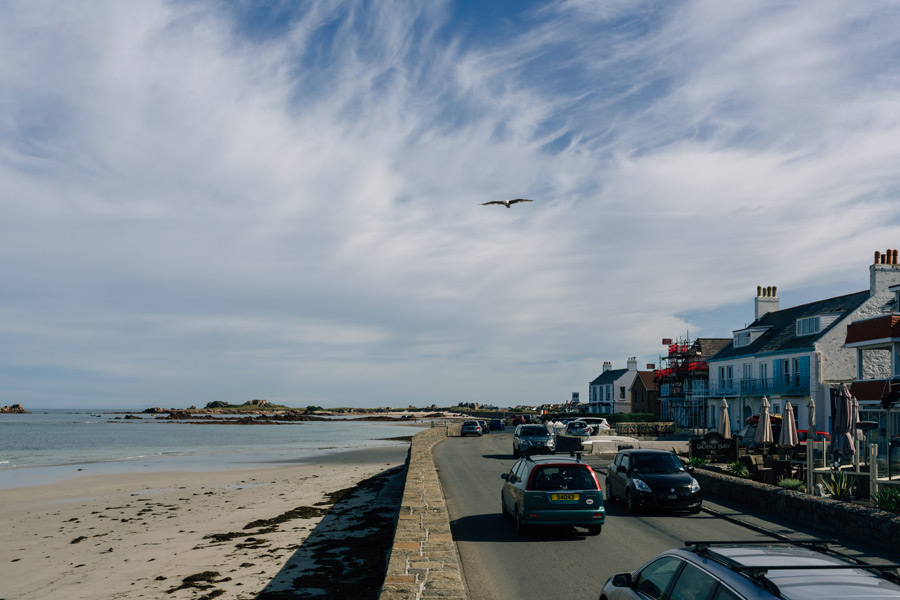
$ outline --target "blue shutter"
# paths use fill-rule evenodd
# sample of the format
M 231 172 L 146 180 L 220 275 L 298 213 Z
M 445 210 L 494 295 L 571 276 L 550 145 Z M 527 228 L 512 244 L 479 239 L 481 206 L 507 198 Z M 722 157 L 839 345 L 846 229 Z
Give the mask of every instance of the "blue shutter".
M 772 379 L 772 393 L 780 394 L 781 389 L 783 384 L 782 379 L 782 363 L 780 359 L 775 359 L 772 363 L 773 368 Z
M 799 357 L 798 366 L 799 376 L 796 378 L 798 391 L 802 393 L 804 392 L 808 393 L 811 386 L 810 377 L 810 356 Z

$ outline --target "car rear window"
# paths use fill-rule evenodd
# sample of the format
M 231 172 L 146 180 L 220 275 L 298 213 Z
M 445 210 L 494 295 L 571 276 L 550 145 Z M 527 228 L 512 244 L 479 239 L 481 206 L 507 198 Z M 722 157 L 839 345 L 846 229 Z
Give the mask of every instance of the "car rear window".
M 598 489 L 596 480 L 587 465 L 547 465 L 536 469 L 531 489 L 542 491 L 575 490 L 594 490 Z

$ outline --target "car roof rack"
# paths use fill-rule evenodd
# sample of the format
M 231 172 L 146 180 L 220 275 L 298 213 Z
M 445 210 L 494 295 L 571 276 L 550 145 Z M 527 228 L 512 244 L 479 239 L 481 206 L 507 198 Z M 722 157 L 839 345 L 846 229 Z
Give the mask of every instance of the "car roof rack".
M 824 540 L 815 538 L 804 539 L 715 541 L 684 541 L 685 546 L 692 546 L 694 551 L 735 571 L 746 575 L 759 583 L 776 595 L 780 595 L 777 586 L 765 576 L 769 571 L 788 570 L 862 569 L 875 572 L 896 584 L 900 584 L 900 576 L 895 569 L 900 568 L 900 564 L 875 564 L 867 562 L 829 547 L 838 543 L 835 539 Z M 713 546 L 747 546 L 750 545 L 782 546 L 787 545 L 806 547 L 826 555 L 844 560 L 851 564 L 840 565 L 836 564 L 814 565 L 744 565 L 724 555 L 710 550 Z

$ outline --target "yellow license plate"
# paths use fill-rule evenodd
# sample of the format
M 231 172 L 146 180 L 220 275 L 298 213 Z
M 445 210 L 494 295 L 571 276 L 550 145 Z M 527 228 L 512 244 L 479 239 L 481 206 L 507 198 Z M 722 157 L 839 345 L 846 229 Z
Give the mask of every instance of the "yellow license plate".
M 565 493 L 555 493 L 551 495 L 551 500 L 556 501 L 577 501 L 579 498 L 579 494 Z

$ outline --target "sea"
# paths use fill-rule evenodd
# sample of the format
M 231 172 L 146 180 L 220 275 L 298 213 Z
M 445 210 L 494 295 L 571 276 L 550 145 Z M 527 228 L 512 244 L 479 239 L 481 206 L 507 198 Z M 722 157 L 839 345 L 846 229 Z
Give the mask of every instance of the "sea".
M 321 421 L 242 425 L 232 424 L 203 424 L 156 419 L 155 415 L 130 413 L 141 419 L 125 419 L 128 410 L 62 409 L 29 409 L 30 414 L 0 414 L 0 489 L 50 483 L 83 474 L 131 473 L 145 471 L 205 471 L 310 461 L 323 454 L 374 447 L 406 445 L 406 441 L 391 439 L 412 435 L 430 426 L 430 422 L 405 422 L 401 424 L 372 421 L 333 419 Z

